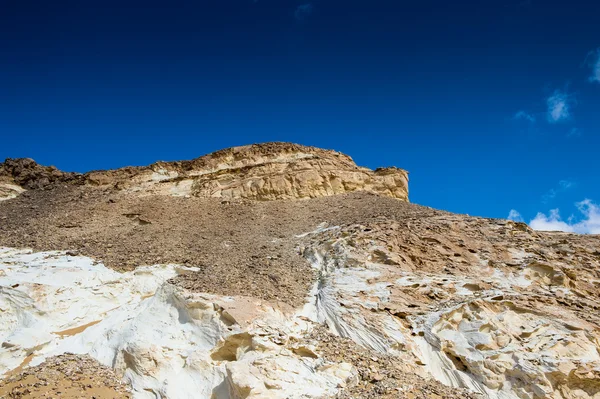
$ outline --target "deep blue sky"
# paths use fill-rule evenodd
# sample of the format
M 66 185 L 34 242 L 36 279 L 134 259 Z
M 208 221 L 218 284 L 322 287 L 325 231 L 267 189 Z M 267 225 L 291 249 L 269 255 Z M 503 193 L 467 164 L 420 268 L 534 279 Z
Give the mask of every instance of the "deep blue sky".
M 359 165 L 373 167 L 394 165 L 410 170 L 412 202 L 461 213 L 504 218 L 512 208 L 518 210 L 528 222 L 538 213 L 559 207 L 563 216 L 580 216 L 573 204 L 586 198 L 600 202 L 598 151 L 600 144 L 600 82 L 592 80 L 600 42 L 600 2 L 590 1 L 369 1 L 301 0 L 139 1 L 33 1 L 2 1 L 0 15 L 0 157 L 29 157 L 64 170 L 79 171 L 148 164 L 158 160 L 190 159 L 224 147 L 266 141 L 289 141 L 339 150 L 352 156 Z

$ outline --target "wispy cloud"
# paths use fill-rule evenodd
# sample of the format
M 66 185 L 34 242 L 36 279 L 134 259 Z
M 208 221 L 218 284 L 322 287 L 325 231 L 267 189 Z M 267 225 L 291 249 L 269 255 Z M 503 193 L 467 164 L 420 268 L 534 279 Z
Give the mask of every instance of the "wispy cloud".
M 573 128 L 567 133 L 566 137 L 569 138 L 573 138 L 580 137 L 582 134 L 581 130 L 577 128 Z
M 536 120 L 535 116 L 525 111 L 521 110 L 514 115 L 513 119 L 516 120 L 525 120 L 531 123 L 534 123 Z
M 573 95 L 567 93 L 559 90 L 555 90 L 553 94 L 547 98 L 547 118 L 550 123 L 555 123 L 566 120 L 570 119 L 571 115 L 571 109 L 574 104 L 574 99 Z
M 511 209 L 508 215 L 507 219 L 518 222 L 523 222 L 524 220 L 521 214 L 517 211 L 513 209 Z
M 551 201 L 553 199 L 559 194 L 575 186 L 576 184 L 577 183 L 567 180 L 560 180 L 556 188 L 551 189 L 546 193 L 542 196 L 542 203 L 547 203 Z
M 600 234 L 600 207 L 589 199 L 576 203 L 576 205 L 583 218 L 580 222 L 573 223 L 570 217 L 566 222 L 561 218 L 559 209 L 552 209 L 547 216 L 541 212 L 537 214 L 535 218 L 530 221 L 529 225 L 536 230 L 571 232 L 585 234 Z
M 305 20 L 307 17 L 311 15 L 314 9 L 312 3 L 307 3 L 305 4 L 299 5 L 296 9 L 294 13 L 296 20 L 301 21 Z
M 571 181 L 567 180 L 562 180 L 558 182 L 561 189 L 565 190 L 575 186 L 575 183 Z
M 588 57 L 591 61 L 590 60 L 590 65 L 592 69 L 592 74 L 589 79 L 592 82 L 596 82 L 600 83 L 600 48 L 599 48 L 594 51 L 592 51 L 588 53 Z

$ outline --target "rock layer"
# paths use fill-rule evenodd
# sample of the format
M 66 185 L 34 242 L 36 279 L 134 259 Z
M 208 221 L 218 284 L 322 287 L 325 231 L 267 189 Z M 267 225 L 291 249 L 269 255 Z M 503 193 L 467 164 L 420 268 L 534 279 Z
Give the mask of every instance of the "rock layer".
M 307 246 L 303 251 L 319 271 L 320 275 L 314 310 L 317 318 L 337 334 L 378 352 L 392 354 L 450 386 L 467 388 L 490 398 L 587 398 L 600 398 L 600 343 L 599 302 L 600 237 L 558 233 L 535 232 L 522 223 L 474 218 L 449 214 L 402 221 L 377 220 L 361 225 L 324 229 L 314 235 L 315 246 Z
M 21 179 L 13 172 L 1 182 L 21 189 L 20 182 L 32 182 L 27 192 L 0 204 L 0 246 L 69 252 L 35 252 L 6 248 L 0 254 L 0 372 L 11 372 L 69 351 L 87 355 L 110 367 L 129 384 L 135 397 L 210 398 L 290 397 L 295 398 L 397 398 L 600 399 L 600 237 L 533 231 L 523 223 L 458 215 L 408 203 L 385 184 L 375 189 L 375 176 L 396 176 L 397 170 L 365 172 L 344 155 L 295 145 L 270 144 L 229 149 L 196 160 L 49 179 L 36 189 L 37 177 Z M 344 176 L 346 192 L 333 196 L 338 186 L 333 176 Z M 312 198 L 306 201 L 259 201 L 255 200 Z
M 121 170 L 104 172 L 93 172 L 86 175 L 88 182 L 99 185 L 115 184 L 119 187 L 129 190 L 171 195 L 191 195 L 204 198 L 209 197 L 229 199 L 273 200 L 288 199 L 305 199 L 357 191 L 365 191 L 408 201 L 408 175 L 406 171 L 395 168 L 382 168 L 374 171 L 357 166 L 349 156 L 333 151 L 287 143 L 265 143 L 231 148 L 213 153 L 191 161 L 170 163 L 160 162 L 145 168 L 130 168 Z
M 264 200 L 305 199 L 359 191 L 363 191 L 408 201 L 408 172 L 394 167 L 372 170 L 357 166 L 350 157 L 339 152 L 288 143 L 264 143 L 230 148 L 212 153 L 191 161 L 171 162 L 158 162 L 147 167 L 130 167 L 114 170 L 89 172 L 84 175 L 61 172 L 55 168 L 40 166 L 30 159 L 8 159 L 0 167 L 0 179 L 24 189 L 34 189 L 45 188 L 56 183 L 83 183 L 100 187 L 112 187 L 142 194 L 157 194 L 208 198 Z M 6 199 L 18 195 L 19 189 L 0 186 L 0 198 Z
M 68 183 L 83 182 L 82 174 L 63 172 L 52 166 L 47 167 L 37 164 L 34 160 L 27 158 L 12 159 L 8 158 L 4 163 L 0 164 L 0 185 L 11 185 L 20 187 L 22 189 L 43 189 L 58 183 Z M 2 195 L 2 191 L 0 191 L 0 198 Z M 20 190 L 12 188 L 16 191 Z

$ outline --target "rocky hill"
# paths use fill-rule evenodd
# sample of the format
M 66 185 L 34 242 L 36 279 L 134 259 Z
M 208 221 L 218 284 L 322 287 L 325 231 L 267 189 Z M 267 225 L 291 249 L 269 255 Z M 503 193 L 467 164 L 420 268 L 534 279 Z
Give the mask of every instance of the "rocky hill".
M 381 168 L 374 171 L 356 165 L 349 156 L 333 151 L 287 143 L 266 143 L 224 149 L 191 161 L 173 162 L 159 162 L 147 167 L 129 167 L 116 170 L 91 172 L 84 175 L 61 172 L 55 168 L 40 166 L 30 159 L 7 159 L 0 167 L 0 197 L 13 197 L 22 189 L 34 189 L 45 188 L 58 183 L 83 184 L 134 192 L 144 195 L 155 194 L 209 198 L 265 200 L 288 199 L 306 199 L 358 191 L 370 192 L 408 201 L 408 175 L 406 171 L 396 168 Z
M 534 231 L 522 223 L 457 215 L 408 203 L 407 172 L 394 168 L 370 170 L 356 166 L 348 155 L 281 142 L 226 149 L 194 160 L 79 174 L 65 173 L 24 160 L 7 160 L 0 169 L 3 200 L 0 204 L 0 372 L 0 397 L 32 397 L 46 383 L 61 397 L 78 397 L 73 393 L 83 380 L 96 397 L 123 397 L 150 398 L 600 398 L 600 331 L 599 327 L 600 237 Z

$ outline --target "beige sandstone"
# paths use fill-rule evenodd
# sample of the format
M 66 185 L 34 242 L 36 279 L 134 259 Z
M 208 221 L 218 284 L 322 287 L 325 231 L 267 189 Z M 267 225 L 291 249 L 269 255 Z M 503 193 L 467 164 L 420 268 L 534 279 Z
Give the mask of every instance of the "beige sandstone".
M 138 193 L 222 198 L 227 199 L 275 200 L 284 199 L 305 199 L 358 191 L 364 191 L 408 201 L 408 172 L 394 167 L 373 170 L 357 166 L 349 156 L 334 151 L 287 143 L 265 143 L 231 148 L 215 152 L 191 161 L 171 162 L 159 162 L 147 167 L 129 167 L 108 171 L 94 171 L 82 175 L 59 172 L 55 168 L 40 166 L 28 159 L 8 160 L 0 166 L 0 176 L 7 184 L 0 184 L 0 198 L 12 198 L 27 188 L 43 188 L 57 182 L 68 182 L 74 184 L 87 184 L 100 187 L 112 187 Z
M 86 175 L 88 183 L 101 186 L 112 185 L 132 191 L 170 195 L 188 195 L 229 199 L 273 200 L 286 199 L 305 199 L 357 191 L 365 191 L 408 201 L 408 175 L 406 171 L 396 168 L 381 168 L 374 171 L 367 168 L 358 167 L 349 156 L 333 151 L 287 143 L 266 143 L 230 148 L 204 156 L 192 161 L 176 162 L 160 162 L 145 168 L 129 168 L 113 171 L 92 172 Z

